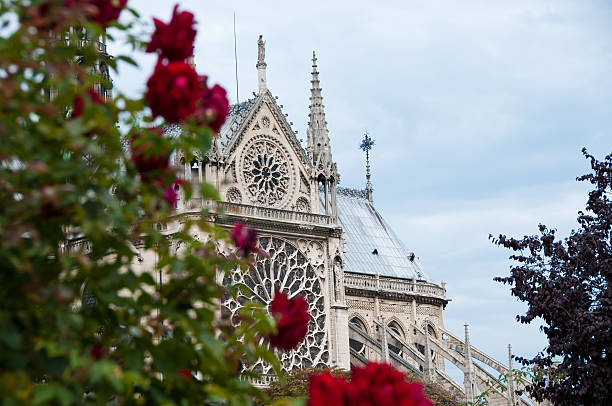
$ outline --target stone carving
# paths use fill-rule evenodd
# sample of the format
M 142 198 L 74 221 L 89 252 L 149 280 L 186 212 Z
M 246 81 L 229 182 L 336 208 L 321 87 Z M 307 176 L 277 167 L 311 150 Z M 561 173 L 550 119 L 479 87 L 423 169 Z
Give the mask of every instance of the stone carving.
M 438 307 L 430 305 L 426 305 L 422 304 L 417 307 L 417 315 L 421 316 L 425 316 L 438 317 L 440 312 Z
M 344 302 L 344 290 L 343 277 L 342 279 L 343 274 L 342 263 L 340 257 L 335 257 L 333 264 L 333 278 L 334 294 L 334 298 L 336 301 L 341 303 Z
M 300 181 L 301 179 L 300 186 L 300 192 L 310 195 L 310 187 L 309 183 L 306 179 L 302 173 L 300 173 Z
M 254 143 L 247 149 L 242 162 L 243 166 L 242 173 L 246 184 L 246 188 L 252 201 L 259 204 L 273 206 L 278 206 L 284 201 L 289 192 L 290 176 L 290 163 L 283 149 L 277 144 L 266 139 L 262 139 Z
M 380 306 L 380 310 L 384 312 L 394 313 L 399 314 L 408 314 L 411 310 L 410 306 L 406 306 L 397 304 L 381 304 Z
M 270 119 L 266 116 L 265 116 L 261 119 L 261 123 L 264 128 L 269 128 L 270 124 Z
M 304 296 L 308 300 L 309 312 L 312 316 L 307 337 L 297 349 L 286 352 L 278 352 L 285 371 L 295 368 L 324 367 L 329 363 L 329 355 L 327 347 L 327 334 L 326 319 L 323 293 L 320 282 L 305 254 L 289 241 L 274 237 L 261 237 L 259 243 L 262 249 L 269 253 L 270 258 L 261 257 L 248 272 L 238 269 L 224 278 L 224 284 L 241 285 L 247 288 L 248 293 L 241 292 L 236 299 L 232 298 L 226 299 L 224 303 L 224 310 L 230 312 L 233 319 L 244 302 L 249 300 L 267 304 L 272 300 L 275 291 L 279 290 L 287 294 L 291 297 L 298 295 Z M 272 373 L 271 367 L 261 360 L 248 367 L 261 374 Z
M 265 64 L 265 41 L 263 41 L 263 36 L 259 34 L 258 45 L 258 52 L 257 65 Z
M 296 204 L 296 208 L 295 206 L 296 211 L 301 212 L 309 212 L 311 211 L 309 200 L 303 197 L 301 197 L 297 199 Z
M 234 162 L 232 162 L 228 169 L 226 173 L 226 177 L 227 177 L 229 182 L 235 182 L 237 181 L 236 170 L 236 166 Z
M 311 241 L 302 239 L 298 239 L 297 243 L 299 250 L 303 252 L 307 257 L 312 266 L 315 267 L 324 263 L 325 252 L 323 247 L 321 243 L 316 241 Z
M 226 201 L 232 203 L 242 203 L 242 196 L 240 192 L 237 188 L 233 187 L 231 187 L 227 190 L 226 195 Z
M 346 303 L 349 308 L 352 309 L 364 310 L 368 310 L 372 311 L 374 309 L 374 305 L 373 302 L 355 299 L 346 299 Z

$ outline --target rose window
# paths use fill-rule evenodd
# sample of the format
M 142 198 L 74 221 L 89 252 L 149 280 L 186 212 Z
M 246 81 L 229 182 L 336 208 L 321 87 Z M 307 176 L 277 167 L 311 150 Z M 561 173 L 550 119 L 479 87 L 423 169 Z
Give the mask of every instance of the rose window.
M 236 299 L 232 298 L 225 301 L 224 308 L 234 316 L 245 301 L 250 300 L 259 302 L 268 305 L 272 299 L 275 291 L 279 290 L 285 293 L 290 297 L 298 296 L 304 296 L 308 302 L 311 319 L 308 333 L 304 341 L 294 350 L 285 352 L 279 351 L 278 355 L 285 370 L 290 370 L 295 368 L 324 367 L 328 364 L 326 321 L 323 296 L 320 282 L 311 265 L 307 260 L 304 254 L 288 241 L 272 237 L 261 237 L 259 243 L 261 248 L 270 254 L 270 258 L 261 257 L 249 271 L 236 270 L 224 278 L 224 284 L 241 285 L 246 287 L 247 293 L 240 292 Z M 272 373 L 271 368 L 261 360 L 250 366 L 254 371 L 264 375 Z
M 289 177 L 290 167 L 287 158 L 281 147 L 270 141 L 261 141 L 252 145 L 247 151 L 244 160 L 243 174 L 251 199 L 260 204 L 273 206 L 279 204 L 286 196 L 288 192 L 290 175 Z

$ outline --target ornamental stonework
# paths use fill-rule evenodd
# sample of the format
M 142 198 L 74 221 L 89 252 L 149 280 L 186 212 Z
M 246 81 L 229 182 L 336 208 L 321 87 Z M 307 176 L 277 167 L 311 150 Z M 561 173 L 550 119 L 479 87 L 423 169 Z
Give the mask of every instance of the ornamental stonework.
M 260 238 L 259 243 L 260 247 L 270 254 L 269 258 L 259 257 L 255 265 L 247 271 L 238 269 L 224 277 L 224 285 L 241 286 L 247 288 L 238 293 L 237 299 L 229 298 L 224 301 L 224 310 L 230 313 L 233 319 L 246 301 L 252 301 L 269 305 L 277 289 L 285 293 L 290 297 L 303 296 L 308 300 L 309 312 L 312 318 L 306 338 L 295 350 L 278 353 L 284 370 L 291 370 L 295 368 L 320 367 L 326 367 L 329 363 L 329 354 L 327 346 L 327 321 L 325 311 L 324 293 L 322 288 L 323 282 L 316 273 L 306 254 L 290 241 L 274 237 L 265 236 Z M 271 366 L 262 361 L 258 361 L 248 368 L 265 375 L 272 373 Z
M 381 304 L 379 309 L 383 312 L 387 312 L 400 314 L 401 313 L 406 314 L 410 314 L 411 310 L 412 309 L 408 306 L 395 304 Z
M 346 302 L 347 306 L 351 309 L 366 310 L 373 311 L 374 309 L 374 304 L 370 302 L 362 300 L 352 299 L 348 299 L 347 297 Z
M 434 306 L 430 305 L 418 305 L 416 311 L 417 315 L 421 316 L 438 317 L 440 313 L 440 311 L 439 307 Z
M 285 148 L 278 141 L 262 136 L 255 136 L 245 146 L 241 157 L 238 161 L 237 175 L 241 178 L 247 198 L 252 204 L 276 207 L 284 207 L 289 201 L 293 193 L 293 184 L 296 177 L 293 162 Z
M 295 210 L 299 212 L 310 212 L 311 210 L 310 202 L 305 197 L 301 197 L 297 199 L 295 207 Z
M 321 279 L 325 279 L 325 250 L 321 242 L 302 239 L 298 239 L 296 242 L 298 247 L 306 256 L 311 265 L 317 274 Z
M 242 196 L 240 192 L 237 188 L 233 187 L 231 187 L 227 190 L 226 195 L 226 201 L 232 203 L 242 203 Z

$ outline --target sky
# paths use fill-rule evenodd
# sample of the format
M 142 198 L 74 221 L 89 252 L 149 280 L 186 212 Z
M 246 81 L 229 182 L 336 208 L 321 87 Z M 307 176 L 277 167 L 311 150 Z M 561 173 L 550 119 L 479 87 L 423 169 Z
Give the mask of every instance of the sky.
M 584 208 L 588 186 L 574 180 L 591 169 L 581 153 L 582 146 L 601 159 L 612 151 L 612 3 L 605 1 L 470 1 L 310 1 L 304 2 L 183 0 L 180 7 L 194 12 L 198 21 L 195 54 L 196 70 L 227 88 L 231 101 L 244 100 L 257 90 L 257 37 L 262 33 L 266 42 L 267 82 L 301 139 L 306 137 L 312 51 L 316 49 L 333 156 L 341 175 L 341 187 L 365 187 L 365 159 L 358 146 L 366 129 L 377 144 L 371 152 L 372 177 L 375 205 L 409 249 L 415 252 L 433 281 L 447 281 L 447 296 L 452 299 L 445 311 L 445 326 L 457 335 L 462 335 L 464 322 L 469 324 L 472 345 L 507 363 L 507 344 L 512 344 L 514 354 L 531 357 L 547 345 L 538 325 L 524 326 L 514 319 L 527 308 L 511 296 L 509 288 L 493 281 L 494 277 L 509 274 L 509 252 L 490 243 L 488 234 L 518 236 L 536 234 L 539 222 L 555 228 L 565 236 L 575 227 L 577 211 Z M 116 89 L 133 96 L 142 91 L 156 59 L 151 55 L 133 54 L 127 48 L 116 45 L 109 47 L 112 54 L 130 53 L 141 65 L 138 70 L 121 63 L 114 79 Z M 168 21 L 174 2 L 129 0 L 147 21 L 154 16 Z M 239 95 L 236 94 L 233 24 L 233 12 L 236 18 Z

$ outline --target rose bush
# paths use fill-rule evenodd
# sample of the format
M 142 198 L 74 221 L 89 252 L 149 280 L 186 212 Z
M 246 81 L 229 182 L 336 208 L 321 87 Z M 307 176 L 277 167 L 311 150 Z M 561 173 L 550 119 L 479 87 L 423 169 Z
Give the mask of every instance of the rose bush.
M 180 122 L 184 120 L 195 112 L 197 102 L 199 95 L 199 79 L 195 70 L 188 63 L 182 62 L 175 62 L 165 63 L 159 60 L 153 73 L 147 82 L 147 86 L 146 99 L 154 117 L 162 116 L 167 121 L 171 123 Z
M 272 346 L 286 351 L 296 348 L 304 339 L 308 331 L 308 327 L 311 317 L 308 311 L 308 303 L 304 297 L 297 296 L 290 299 L 284 292 L 276 291 L 274 297 L 269 306 L 270 313 L 274 315 L 277 319 L 276 328 L 277 326 L 277 333 L 270 336 L 269 340 Z
M 155 30 L 146 48 L 146 52 L 155 52 L 159 51 L 161 57 L 170 61 L 183 61 L 193 55 L 194 45 L 193 45 L 196 34 L 196 30 L 193 27 L 195 22 L 193 13 L 186 11 L 178 12 L 178 5 L 175 5 L 170 23 L 166 23 L 154 17 Z
M 0 214 L 0 396 L 4 404 L 23 405 L 62 404 L 209 404 L 248 405 L 263 395 L 247 381 L 238 361 L 266 360 L 280 374 L 280 363 L 263 338 L 273 333 L 275 320 L 261 304 L 245 306 L 238 326 L 217 310 L 220 299 L 236 294 L 236 287 L 217 284 L 219 274 L 251 266 L 251 258 L 225 257 L 218 252 L 216 241 L 232 242 L 226 230 L 202 219 L 185 218 L 171 238 L 160 225 L 177 224 L 174 209 L 179 193 L 191 194 L 191 186 L 176 179 L 179 172 L 169 160 L 172 151 L 180 151 L 188 161 L 205 152 L 216 132 L 213 121 L 198 121 L 194 115 L 201 98 L 200 79 L 193 67 L 183 62 L 160 62 L 149 80 L 145 97 L 130 98 L 119 89 L 100 95 L 86 89 L 112 89 L 112 82 L 99 68 L 103 65 L 115 72 L 119 63 L 135 63 L 128 54 L 112 57 L 100 51 L 103 39 L 109 45 L 119 36 L 133 46 L 129 55 L 140 52 L 146 39 L 132 31 L 143 24 L 124 0 L 58 0 L 38 1 L 7 0 L 0 3 L 0 18 L 10 24 L 0 37 Z M 168 137 L 160 130 L 175 122 L 181 131 L 179 136 Z M 198 187 L 203 199 L 219 198 L 211 186 Z M 227 110 L 216 108 L 215 120 L 224 121 Z M 213 237 L 206 243 L 194 237 L 197 233 Z M 179 44 L 183 51 L 193 44 Z M 114 23 L 121 13 L 122 24 Z
M 74 100 L 72 108 L 71 117 L 76 118 L 81 117 L 83 113 L 86 101 L 101 105 L 105 103 L 104 102 L 98 93 L 93 90 L 92 88 L 87 89 L 85 97 L 81 95 L 77 95 Z
M 246 258 L 249 254 L 254 253 L 260 252 L 257 246 L 258 239 L 256 231 L 246 226 L 240 222 L 236 222 L 233 227 L 231 232 L 231 236 L 234 244 L 237 247 L 239 255 Z
M 388 364 L 372 362 L 363 367 L 356 367 L 352 370 L 351 379 L 348 383 L 341 377 L 335 377 L 327 372 L 310 377 L 308 406 L 429 406 L 434 406 L 425 396 L 422 384 L 417 382 L 408 382 L 403 374 Z
M 309 397 L 308 406 L 349 406 L 349 384 L 342 376 L 334 376 L 328 371 L 324 371 L 323 373 L 311 376 L 309 387 Z
M 131 159 L 143 179 L 148 180 L 152 178 L 151 174 L 159 174 L 168 170 L 171 151 L 167 144 L 167 140 L 163 136 L 160 129 L 145 133 L 146 134 L 138 133 L 134 134 L 130 139 L 130 143 Z
M 216 83 L 211 89 L 207 85 L 207 76 L 200 76 L 200 89 L 199 104 L 195 116 L 199 123 L 210 126 L 211 129 L 217 134 L 219 133 L 222 126 L 224 124 L 230 108 L 225 89 Z
M 128 0 L 65 0 L 65 5 L 70 7 L 71 6 L 80 4 L 87 7 L 88 17 L 99 24 L 103 27 L 106 27 L 109 23 L 118 19 L 122 10 L 126 7 Z

